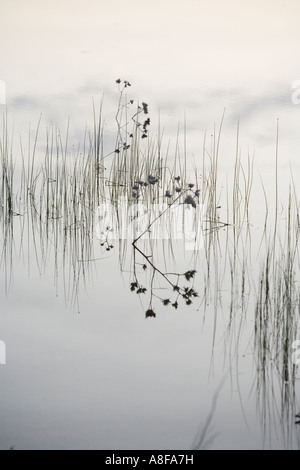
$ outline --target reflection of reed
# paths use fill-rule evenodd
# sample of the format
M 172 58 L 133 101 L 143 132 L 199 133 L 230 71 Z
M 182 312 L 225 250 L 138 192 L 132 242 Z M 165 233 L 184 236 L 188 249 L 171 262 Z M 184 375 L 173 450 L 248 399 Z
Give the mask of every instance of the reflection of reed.
M 277 418 L 280 422 L 285 441 L 286 447 L 291 446 L 293 438 L 292 429 L 294 425 L 296 413 L 298 409 L 296 393 L 297 366 L 292 359 L 293 350 L 292 346 L 297 334 L 299 322 L 300 292 L 296 276 L 299 275 L 299 251 L 298 247 L 299 233 L 299 216 L 296 199 L 292 200 L 292 195 L 290 194 L 285 226 L 279 231 L 276 222 L 277 236 L 272 250 L 268 251 L 261 272 L 257 296 L 255 316 L 255 356 L 257 364 L 257 391 L 260 407 L 260 412 L 264 427 L 272 433 L 269 423 Z M 276 401 L 275 387 L 276 381 L 280 390 L 280 402 Z M 282 233 L 286 234 L 285 239 L 282 239 Z
M 32 153 L 28 152 L 26 165 L 25 157 L 22 153 L 23 165 L 14 172 L 13 154 L 1 143 L 1 222 L 3 242 L 1 260 L 1 265 L 6 271 L 6 279 L 8 284 L 11 277 L 8 269 L 12 270 L 12 260 L 16 257 L 23 255 L 27 248 L 28 271 L 34 262 L 40 273 L 44 272 L 50 260 L 53 264 L 54 274 L 57 291 L 60 285 L 64 286 L 66 299 L 74 304 L 77 300 L 80 279 L 84 281 L 89 270 L 92 257 L 92 244 L 96 209 L 98 200 L 97 187 L 97 154 L 91 145 L 86 155 L 69 155 L 67 151 L 67 136 L 64 146 L 59 131 L 52 126 L 47 132 L 46 151 L 43 160 L 36 158 L 37 134 Z M 29 141 L 28 148 L 32 148 Z M 15 223 L 19 218 L 19 224 Z
M 21 257 L 27 260 L 28 272 L 35 265 L 41 275 L 52 266 L 57 293 L 63 286 L 66 303 L 79 308 L 80 289 L 92 278 L 94 262 L 118 250 L 121 271 L 129 271 L 128 287 L 146 302 L 143 306 L 146 317 L 153 317 L 166 306 L 174 309 L 197 304 L 197 309 L 205 320 L 208 308 L 213 311 L 213 322 L 211 360 L 213 363 L 217 332 L 223 327 L 224 362 L 238 376 L 240 344 L 254 309 L 254 335 L 247 339 L 256 361 L 256 393 L 259 412 L 266 433 L 278 417 L 287 448 L 293 438 L 294 418 L 297 412 L 296 389 L 297 367 L 291 360 L 291 344 L 296 339 L 300 301 L 298 282 L 299 270 L 299 210 L 295 185 L 290 195 L 285 226 L 281 227 L 277 216 L 272 226 L 266 191 L 263 186 L 266 208 L 260 245 L 255 252 L 251 226 L 251 194 L 253 183 L 253 161 L 248 157 L 245 168 L 240 157 L 238 131 L 233 177 L 225 192 L 220 189 L 218 172 L 221 127 L 213 134 L 209 143 L 204 140 L 201 172 L 188 167 L 186 152 L 180 153 L 178 137 L 173 157 L 162 151 L 162 132 L 155 141 L 149 134 L 148 104 L 143 103 L 129 117 L 133 104 L 126 94 L 129 83 L 120 84 L 120 98 L 116 115 L 117 129 L 115 148 L 111 154 L 103 155 L 102 102 L 97 113 L 94 106 L 94 125 L 91 134 L 87 130 L 82 148 L 70 150 L 67 130 L 64 140 L 59 129 L 53 125 L 47 129 L 45 153 L 38 154 L 38 129 L 28 144 L 26 153 L 21 149 L 22 165 L 15 168 L 14 152 L 9 142 L 6 116 L 3 122 L 3 132 L 0 141 L 0 211 L 2 243 L 0 265 L 4 273 L 7 292 L 12 284 L 14 261 Z M 186 213 L 192 214 L 195 250 L 187 251 L 184 236 L 187 231 Z M 262 264 L 258 282 L 252 269 L 258 258 Z M 101 205 L 109 211 L 109 218 L 99 212 Z M 225 222 L 220 213 L 227 214 Z M 127 236 L 130 225 L 132 237 Z

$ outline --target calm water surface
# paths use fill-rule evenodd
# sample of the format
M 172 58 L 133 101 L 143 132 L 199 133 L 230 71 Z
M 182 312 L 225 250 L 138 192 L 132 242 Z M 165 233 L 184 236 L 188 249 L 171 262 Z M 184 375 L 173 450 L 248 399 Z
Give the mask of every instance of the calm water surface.
M 101 9 L 92 1 L 89 15 L 79 1 L 71 11 L 46 2 L 48 8 L 36 10 L 36 2 L 29 2 L 24 25 L 17 20 L 15 34 L 24 35 L 24 55 L 17 49 L 12 28 L 16 9 L 5 6 L 10 29 L 5 29 L 7 43 L 1 49 L 6 90 L 1 139 L 1 286 L 0 339 L 6 344 L 6 365 L 0 365 L 1 387 L 0 398 L 0 448 L 35 449 L 184 449 L 201 448 L 224 449 L 299 449 L 299 375 L 293 342 L 299 338 L 299 175 L 299 106 L 292 101 L 292 82 L 298 78 L 293 56 L 298 32 L 294 27 L 294 11 L 285 12 L 289 33 L 284 35 L 280 2 L 275 2 L 273 19 L 267 22 L 267 35 L 249 5 L 247 21 L 257 26 L 257 42 L 250 45 L 242 34 L 240 46 L 220 29 L 213 42 L 203 42 L 210 29 L 201 30 L 198 2 L 188 1 L 190 9 L 183 17 L 180 4 L 173 6 L 174 24 L 183 28 L 180 39 L 170 24 L 168 40 L 164 29 L 169 6 L 167 1 L 153 30 L 154 8 L 143 28 L 144 10 L 131 1 L 125 13 Z M 113 202 L 120 212 L 120 200 L 133 204 L 131 154 L 122 153 L 127 166 L 117 186 L 113 186 L 111 169 L 119 156 L 114 151 L 124 133 L 115 120 L 124 79 L 131 81 L 121 98 L 135 101 L 119 114 L 119 122 L 134 124 L 131 118 L 139 103 L 149 104 L 149 115 L 140 114 L 140 120 L 151 118 L 148 137 L 139 141 L 142 162 L 139 175 L 145 182 L 150 174 L 160 176 L 158 184 L 140 189 L 140 200 L 149 210 L 144 228 L 155 218 L 149 194 L 162 205 L 175 199 L 164 198 L 165 190 L 175 191 L 174 176 L 186 174 L 185 186 L 191 182 L 200 193 L 196 210 L 189 204 L 173 205 L 199 215 L 202 221 L 201 244 L 193 250 L 186 231 L 175 237 L 173 229 L 153 241 L 155 230 L 169 224 L 170 209 L 151 226 L 150 242 L 141 240 L 133 247 L 131 238 L 110 231 L 99 217 L 98 205 Z M 97 163 L 93 106 L 97 117 L 103 99 L 101 141 Z M 222 7 L 215 1 L 213 7 L 203 11 L 209 27 L 214 22 L 214 8 Z M 14 181 L 10 197 L 8 180 L 10 155 L 14 164 Z M 197 296 L 182 297 L 174 287 L 193 289 Z M 125 212 L 124 226 L 132 221 L 132 213 Z M 226 18 L 237 33 L 234 15 Z M 275 55 L 268 38 L 273 38 L 278 47 Z M 275 36 L 279 26 L 284 40 Z M 144 318 L 149 310 L 157 316 Z M 183 274 L 196 271 L 190 279 Z M 209 424 L 203 440 L 201 432 Z M 31 167 L 35 147 L 35 163 Z

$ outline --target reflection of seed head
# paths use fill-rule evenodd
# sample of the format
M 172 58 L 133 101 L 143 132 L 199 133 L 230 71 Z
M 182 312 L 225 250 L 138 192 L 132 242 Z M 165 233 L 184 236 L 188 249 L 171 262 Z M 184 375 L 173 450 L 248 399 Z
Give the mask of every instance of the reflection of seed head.
M 153 317 L 155 318 L 156 316 L 155 311 L 154 313 L 153 309 L 148 309 L 146 312 L 146 318 Z
M 184 203 L 188 205 L 192 205 L 193 208 L 196 208 L 196 203 L 192 196 L 189 195 L 185 198 Z
M 158 178 L 154 176 L 150 175 L 148 177 L 148 182 L 153 185 L 154 184 L 158 182 Z

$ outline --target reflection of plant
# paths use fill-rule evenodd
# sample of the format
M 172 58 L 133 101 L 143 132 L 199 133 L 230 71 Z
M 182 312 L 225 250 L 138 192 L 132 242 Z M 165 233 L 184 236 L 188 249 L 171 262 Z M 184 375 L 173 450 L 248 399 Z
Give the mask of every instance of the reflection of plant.
M 142 294 L 146 293 L 147 289 L 142 286 L 137 283 L 139 282 L 132 282 L 130 287 L 131 291 L 136 291 L 137 294 Z
M 146 260 L 152 271 L 151 275 L 150 292 L 149 306 L 146 312 L 146 318 L 152 317 L 156 317 L 156 314 L 154 310 L 153 303 L 155 298 L 159 300 L 165 307 L 171 306 L 176 310 L 178 309 L 181 298 L 188 306 L 192 304 L 194 299 L 199 295 L 192 287 L 180 285 L 180 280 L 182 277 L 189 282 L 194 279 L 197 270 L 189 270 L 182 274 L 180 273 L 169 273 L 163 272 L 149 259 L 153 256 L 148 256 L 140 249 L 134 245 L 133 246 L 135 251 L 139 252 Z M 154 283 L 156 275 L 161 278 L 170 286 L 171 292 L 170 296 L 165 298 L 155 294 L 155 287 Z M 130 290 L 138 295 L 145 294 L 148 290 L 139 282 L 136 267 L 138 263 L 136 261 L 136 253 L 134 252 L 134 280 L 130 285 Z M 147 270 L 147 265 L 143 263 L 143 269 Z M 171 280 L 175 277 L 175 281 Z
M 101 235 L 102 238 L 100 244 L 101 246 L 106 248 L 106 251 L 109 251 L 115 247 L 109 242 L 109 239 L 110 235 L 113 231 L 113 229 L 109 226 L 107 226 L 104 232 L 103 230 L 100 235 Z
M 198 294 L 192 287 L 182 286 L 179 283 L 180 278 L 183 277 L 188 281 L 192 280 L 196 273 L 196 269 L 189 270 L 182 274 L 178 273 L 164 273 L 158 268 L 150 258 L 153 259 L 153 255 L 147 255 L 137 246 L 137 242 L 148 232 L 149 232 L 153 224 L 159 220 L 176 202 L 191 206 L 196 209 L 197 205 L 197 199 L 200 193 L 194 193 L 192 188 L 195 186 L 190 183 L 186 189 L 180 188 L 179 195 L 168 204 L 164 211 L 158 214 L 156 218 L 149 223 L 145 231 L 140 234 L 132 243 L 134 250 L 140 254 L 151 268 L 152 270 L 151 292 L 150 296 L 149 307 L 146 313 L 146 318 L 151 317 L 155 317 L 156 315 L 153 309 L 153 298 L 155 297 L 159 299 L 165 307 L 170 306 L 177 310 L 179 305 L 179 300 L 183 299 L 187 305 L 191 305 Z M 168 283 L 172 289 L 173 294 L 173 298 L 162 298 L 155 294 L 153 289 L 154 279 L 157 274 Z M 131 284 L 131 290 L 135 291 L 138 294 L 145 293 L 137 280 L 136 269 L 134 271 L 136 282 Z M 158 179 L 153 177 L 152 175 L 148 175 L 148 181 L 153 185 L 158 183 Z M 164 196 L 170 199 L 177 193 L 173 190 L 173 195 L 167 190 Z M 178 184 L 180 177 L 176 177 L 175 180 Z M 184 200 L 183 195 L 188 193 Z M 148 266 L 144 264 L 144 269 Z M 171 279 L 175 277 L 175 282 Z
M 151 226 L 177 204 L 182 204 L 191 210 L 196 209 L 199 202 L 200 189 L 195 189 L 195 184 L 190 182 L 186 184 L 181 176 L 173 176 L 169 168 L 165 166 L 171 176 L 168 180 L 162 176 L 162 162 L 151 168 L 154 162 L 145 159 L 141 160 L 140 150 L 138 144 L 138 138 L 144 139 L 148 137 L 148 132 L 150 124 L 150 117 L 139 120 L 139 115 L 149 115 L 149 106 L 144 102 L 137 107 L 137 111 L 132 115 L 133 129 L 129 129 L 128 111 L 135 101 L 127 98 L 126 91 L 132 85 L 126 80 L 115 80 L 119 87 L 120 94 L 116 120 L 118 129 L 115 150 L 105 157 L 115 154 L 110 180 L 106 182 L 109 186 L 114 188 L 110 199 L 118 201 L 121 194 L 121 188 L 125 188 L 131 205 L 132 220 L 138 221 L 141 216 L 138 201 L 142 200 L 144 204 L 151 204 L 159 198 L 165 199 L 166 205 L 152 220 L 147 222 L 143 230 L 139 230 L 139 234 L 134 240 L 132 244 L 134 251 L 134 279 L 130 285 L 130 290 L 139 295 L 145 295 L 149 290 L 138 281 L 136 256 L 137 252 L 144 258 L 143 271 L 150 267 L 152 271 L 149 307 L 146 312 L 146 318 L 156 316 L 153 306 L 153 301 L 155 297 L 165 306 L 171 306 L 178 310 L 180 300 L 184 301 L 186 305 L 191 305 L 198 294 L 192 287 L 181 285 L 179 281 L 183 276 L 189 283 L 194 277 L 197 271 L 193 269 L 182 274 L 176 273 L 164 273 L 154 264 L 153 255 L 146 255 L 141 248 L 137 246 L 138 241 L 145 235 L 151 231 Z M 167 298 L 162 298 L 154 293 L 154 280 L 158 275 L 170 286 L 172 294 Z M 113 247 L 109 241 L 112 229 L 108 227 L 101 232 L 102 237 L 101 244 L 109 252 Z M 127 214 L 126 223 L 130 220 L 129 214 Z M 122 220 L 118 217 L 118 221 Z

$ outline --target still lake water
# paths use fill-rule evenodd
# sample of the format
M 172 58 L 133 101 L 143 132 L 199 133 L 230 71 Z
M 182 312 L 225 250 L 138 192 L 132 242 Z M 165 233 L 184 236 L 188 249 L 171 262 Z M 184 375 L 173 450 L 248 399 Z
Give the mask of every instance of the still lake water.
M 190 66 L 187 78 L 171 54 L 168 68 L 159 54 L 159 38 L 163 38 L 163 14 L 158 23 L 151 50 L 145 30 L 133 27 L 125 42 L 131 52 L 125 62 L 117 41 L 123 37 L 123 18 L 106 11 L 99 24 L 111 25 L 115 34 L 105 44 L 91 12 L 89 28 L 79 21 L 81 9 L 77 4 L 70 19 L 63 8 L 58 19 L 49 2 L 46 19 L 39 11 L 34 22 L 34 2 L 29 2 L 30 19 L 16 33 L 27 32 L 23 58 L 13 43 L 12 31 L 8 32 L 7 53 L 2 50 L 6 86 L 5 103 L 0 105 L 7 134 L 1 131 L 1 319 L 0 339 L 6 344 L 6 365 L 0 365 L 0 448 L 35 449 L 183 449 L 201 448 L 224 449 L 299 449 L 299 374 L 293 342 L 299 339 L 299 194 L 300 106 L 292 84 L 299 76 L 291 58 L 295 46 L 293 38 L 273 55 L 265 38 L 259 58 L 248 48 L 249 68 L 237 65 L 234 54 L 227 59 L 236 72 L 231 76 L 216 41 L 202 59 L 202 65 L 210 65 L 211 75 L 194 65 L 192 43 L 176 42 L 185 64 Z M 139 240 L 134 247 L 130 236 L 116 236 L 99 217 L 98 206 L 116 199 L 116 194 L 132 204 L 133 154 L 115 151 L 125 134 L 115 119 L 123 80 L 131 80 L 121 99 L 134 100 L 118 119 L 136 128 L 131 118 L 138 103 L 147 102 L 150 115 L 140 114 L 141 121 L 150 116 L 149 136 L 138 140 L 142 163 L 138 176 L 146 182 L 149 174 L 159 176 L 158 184 L 139 187 L 140 200 L 149 210 L 149 201 L 156 190 L 162 207 L 174 200 L 164 197 L 165 190 L 175 191 L 174 175 L 196 185 L 187 191 L 197 203 L 197 209 L 188 204 L 173 205 L 199 215 L 201 203 L 201 244 L 193 248 L 186 229 L 174 235 L 174 227 L 153 241 L 155 230 L 169 224 L 171 208 L 151 226 L 152 242 Z M 93 120 L 93 99 L 97 116 L 102 99 L 102 138 L 97 161 Z M 113 186 L 111 168 L 120 154 L 127 165 L 118 186 Z M 11 156 L 15 166 L 11 209 L 4 159 Z M 194 289 L 198 297 L 182 297 L 174 287 Z M 27 166 L 34 152 L 36 131 L 41 114 L 34 165 Z M 144 50 L 152 52 L 137 65 L 136 55 Z M 144 229 L 155 219 L 152 203 L 149 220 L 141 222 Z M 46 33 L 53 27 L 57 33 L 52 45 Z M 185 40 L 201 40 L 187 29 Z M 173 21 L 180 21 L 180 7 L 176 4 Z M 280 57 L 282 73 L 273 77 Z M 263 64 L 268 49 L 270 73 Z M 107 251 L 106 235 L 110 236 L 113 248 Z M 144 16 L 129 3 L 138 20 Z M 274 25 L 281 16 L 274 6 Z M 155 311 L 156 317 L 144 318 L 148 311 Z M 218 136 L 224 108 L 225 112 L 218 145 Z M 132 219 L 125 211 L 125 227 Z M 182 274 L 195 271 L 190 280 Z M 7 6 L 8 19 L 15 16 Z M 99 39 L 101 54 L 94 47 Z M 277 125 L 279 141 L 276 162 Z M 200 190 L 200 197 L 193 196 L 196 188 Z M 38 33 L 42 46 L 35 44 Z M 208 424 L 203 441 L 200 435 Z M 22 81 L 15 78 L 22 71 Z M 140 287 L 148 289 L 137 295 Z

